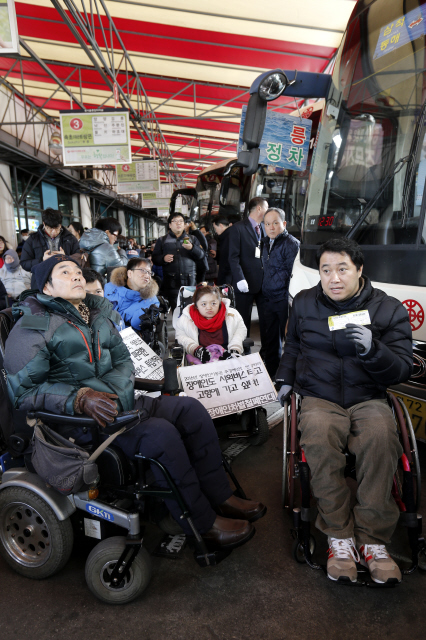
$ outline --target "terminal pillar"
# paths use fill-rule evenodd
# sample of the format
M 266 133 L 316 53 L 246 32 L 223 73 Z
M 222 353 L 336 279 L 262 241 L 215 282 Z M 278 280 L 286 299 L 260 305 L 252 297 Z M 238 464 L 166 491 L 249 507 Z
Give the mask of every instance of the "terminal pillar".
M 11 247 L 16 248 L 17 242 L 17 231 L 15 225 L 15 221 L 14 202 L 5 184 L 6 183 L 12 193 L 13 193 L 11 179 L 10 168 L 7 164 L 0 163 L 0 172 L 3 179 L 0 178 L 0 234 L 7 240 Z
M 80 204 L 81 218 L 81 222 L 84 228 L 92 228 L 92 215 L 90 205 L 90 198 L 83 194 L 80 194 Z
M 119 209 L 118 212 L 118 221 L 121 225 L 122 229 L 122 235 L 127 237 L 127 231 L 126 218 L 124 210 Z

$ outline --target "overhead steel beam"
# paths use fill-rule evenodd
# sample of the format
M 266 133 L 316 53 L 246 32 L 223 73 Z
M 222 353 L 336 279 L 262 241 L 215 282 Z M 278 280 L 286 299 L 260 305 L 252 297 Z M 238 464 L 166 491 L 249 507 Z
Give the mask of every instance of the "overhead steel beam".
M 134 66 L 106 5 L 104 0 L 90 0 L 90 6 L 86 7 L 87 0 L 80 0 L 81 12 L 74 0 L 61 0 L 70 14 L 68 14 L 58 0 L 50 0 L 95 68 L 113 94 L 115 84 L 118 89 L 120 102 L 123 107 L 128 109 L 131 120 L 142 139 L 164 167 L 175 169 L 176 173 L 171 175 L 173 180 L 180 186 L 183 182 L 182 177 L 169 149 L 142 83 L 141 79 Z M 126 75 L 128 65 L 136 82 L 138 109 L 134 108 L 127 91 L 126 93 L 118 80 L 114 60 L 114 39 L 119 42 L 126 65 Z M 97 40 L 96 28 L 100 29 L 104 43 L 104 48 L 100 47 Z M 108 26 L 109 36 L 109 43 L 104 27 L 101 13 L 105 14 Z

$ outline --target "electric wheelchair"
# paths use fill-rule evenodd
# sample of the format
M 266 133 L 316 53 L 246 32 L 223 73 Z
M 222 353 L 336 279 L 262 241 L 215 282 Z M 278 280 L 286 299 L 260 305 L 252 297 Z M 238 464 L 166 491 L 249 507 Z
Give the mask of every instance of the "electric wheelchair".
M 153 521 L 168 534 L 184 533 L 173 520 L 164 504 L 164 499 L 174 499 L 178 504 L 193 533 L 193 539 L 187 541 L 193 546 L 195 559 L 201 567 L 216 565 L 230 554 L 230 550 L 219 550 L 208 547 L 193 524 L 190 513 L 176 485 L 165 468 L 157 460 L 145 457 L 141 451 L 134 460 L 129 460 L 119 447 L 110 444 L 97 459 L 99 475 L 97 481 L 88 490 L 66 496 L 56 491 L 34 472 L 31 464 L 30 443 L 33 431 L 32 426 L 39 421 L 59 432 L 78 425 L 92 440 L 87 449 L 89 453 L 99 445 L 99 432 L 95 420 L 82 416 L 57 415 L 43 411 L 24 412 L 14 409 L 8 399 L 6 384 L 6 374 L 3 365 L 5 343 L 13 325 L 11 309 L 0 311 L 0 461 L 2 473 L 0 488 L 0 555 L 18 573 L 28 578 L 43 579 L 55 574 L 65 566 L 71 554 L 74 537 L 83 526 L 99 532 L 95 537 L 102 538 L 90 552 L 85 567 L 86 581 L 93 594 L 105 603 L 122 604 L 134 600 L 147 588 L 151 577 L 151 558 L 142 543 L 145 522 Z M 176 364 L 171 358 L 165 361 L 165 375 L 163 381 L 136 380 L 135 389 L 173 393 L 177 388 Z M 113 433 L 138 418 L 138 410 L 120 414 L 108 429 L 108 433 Z M 150 468 L 154 465 L 160 469 L 167 483 L 167 488 L 156 487 Z M 223 458 L 224 467 L 236 487 L 235 495 L 246 497 L 233 473 L 228 460 Z
M 292 513 L 293 521 L 293 528 L 291 532 L 294 540 L 292 552 L 295 560 L 300 563 L 306 563 L 313 569 L 322 569 L 326 574 L 326 566 L 317 564 L 313 559 L 316 545 L 315 539 L 311 534 L 311 522 L 316 518 L 317 508 L 311 506 L 310 470 L 299 441 L 298 425 L 301 403 L 301 397 L 293 392 L 284 406 L 283 446 L 282 499 L 282 507 Z M 418 568 L 426 570 L 426 544 L 422 534 L 422 517 L 418 512 L 421 494 L 421 473 L 418 450 L 414 431 L 407 408 L 401 399 L 388 392 L 387 399 L 393 413 L 403 451 L 393 480 L 392 495 L 400 511 L 400 524 L 407 528 L 411 557 L 411 565 L 401 573 L 410 574 Z M 345 477 L 356 481 L 355 466 L 355 457 L 345 450 L 346 460 Z M 362 573 L 368 574 L 368 570 L 358 566 L 358 573 L 361 577 L 354 585 L 379 586 L 395 586 L 386 584 L 382 585 L 362 579 Z
M 262 407 L 258 407 L 226 416 L 214 418 L 214 422 L 219 434 L 225 433 L 227 438 L 248 438 L 251 444 L 258 447 L 268 441 L 269 437 L 269 428 L 266 410 Z M 175 314 L 181 315 L 185 307 L 192 303 L 192 297 L 196 287 L 194 286 L 182 286 L 179 291 L 177 306 L 173 316 L 173 321 L 175 321 Z M 171 351 L 171 356 L 178 362 L 178 366 L 189 366 L 183 348 L 176 340 L 174 348 Z M 235 294 L 232 286 L 226 284 L 217 286 L 221 293 L 222 297 L 229 299 L 231 308 L 235 308 Z M 250 348 L 254 345 L 254 341 L 250 338 L 246 338 L 243 342 L 244 355 L 250 354 Z

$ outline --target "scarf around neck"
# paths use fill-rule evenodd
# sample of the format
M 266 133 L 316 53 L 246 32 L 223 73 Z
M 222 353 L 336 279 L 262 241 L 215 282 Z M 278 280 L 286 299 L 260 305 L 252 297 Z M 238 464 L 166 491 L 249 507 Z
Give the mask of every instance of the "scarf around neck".
M 200 313 L 194 304 L 190 305 L 189 311 L 191 318 L 197 327 L 199 329 L 205 331 L 212 332 L 216 331 L 221 328 L 225 319 L 226 311 L 226 306 L 222 301 L 220 308 L 217 314 L 212 318 L 204 318 Z

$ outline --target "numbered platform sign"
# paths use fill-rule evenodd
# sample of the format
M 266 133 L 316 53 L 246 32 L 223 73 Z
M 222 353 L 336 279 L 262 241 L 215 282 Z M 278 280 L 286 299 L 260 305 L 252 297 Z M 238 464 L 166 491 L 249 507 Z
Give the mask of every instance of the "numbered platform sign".
M 60 112 L 64 166 L 117 164 L 130 163 L 131 159 L 131 152 L 129 122 L 129 112 L 124 109 L 86 111 L 72 110 Z

